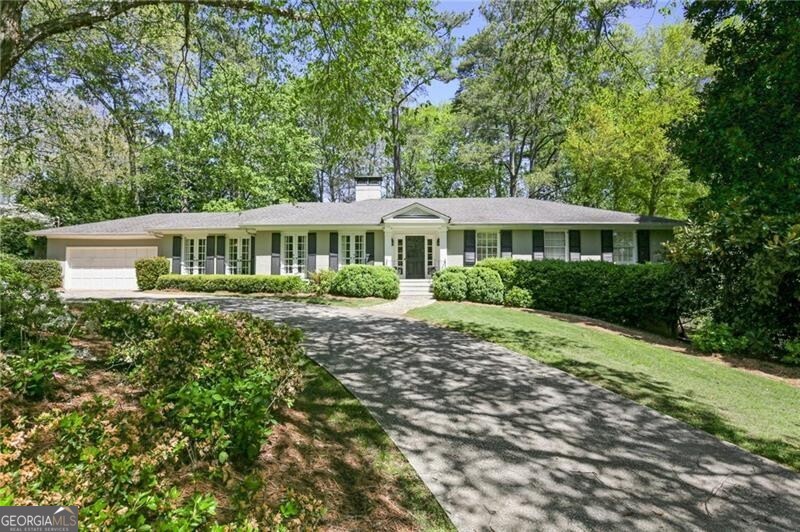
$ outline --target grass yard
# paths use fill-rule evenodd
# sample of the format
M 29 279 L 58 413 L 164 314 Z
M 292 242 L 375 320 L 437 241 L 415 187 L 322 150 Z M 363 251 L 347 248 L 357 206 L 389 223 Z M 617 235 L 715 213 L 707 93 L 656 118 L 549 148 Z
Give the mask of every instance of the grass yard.
M 412 310 L 410 316 L 446 326 L 499 344 L 664 413 L 755 453 L 800 471 L 800 388 L 770 378 L 611 332 L 583 326 L 517 309 L 462 303 L 438 303 Z

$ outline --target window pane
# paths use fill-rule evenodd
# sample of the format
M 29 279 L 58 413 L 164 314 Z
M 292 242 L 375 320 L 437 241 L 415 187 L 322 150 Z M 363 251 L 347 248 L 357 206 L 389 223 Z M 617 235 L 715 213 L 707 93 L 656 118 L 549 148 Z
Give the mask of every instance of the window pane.
M 241 251 L 239 268 L 238 269 L 240 274 L 250 274 L 251 263 L 250 256 L 251 258 L 250 245 L 250 238 L 243 238 L 241 241 Z
M 358 264 L 363 264 L 365 261 L 365 241 L 364 243 L 365 235 L 354 235 L 354 247 L 355 247 L 353 255 L 354 257 L 354 262 Z
M 306 250 L 306 235 L 299 235 L 296 237 L 297 241 L 297 251 L 296 270 L 299 274 L 305 272 L 306 258 L 307 255 Z
M 198 251 L 197 260 L 197 271 L 200 275 L 205 273 L 206 255 L 206 238 L 201 238 L 197 240 L 197 247 Z
M 478 232 L 476 235 L 476 246 L 477 260 L 479 261 L 485 258 L 494 258 L 498 256 L 498 236 L 497 232 Z
M 552 259 L 565 260 L 566 233 L 562 232 L 544 232 L 544 257 L 547 259 Z
M 613 261 L 616 263 L 634 263 L 634 233 L 630 231 L 620 231 L 618 232 L 614 232 L 613 243 Z
M 403 276 L 404 260 L 404 238 L 397 238 L 397 266 L 399 275 Z
M 293 273 L 294 263 L 294 239 L 292 235 L 285 235 L 284 238 L 284 244 L 283 269 L 283 273 Z

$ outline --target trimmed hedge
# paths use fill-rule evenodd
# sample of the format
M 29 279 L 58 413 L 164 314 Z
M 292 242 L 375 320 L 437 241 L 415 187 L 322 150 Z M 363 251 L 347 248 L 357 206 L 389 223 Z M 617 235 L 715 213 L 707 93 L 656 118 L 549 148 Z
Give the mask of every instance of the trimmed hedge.
M 159 277 L 170 273 L 170 261 L 165 257 L 154 257 L 150 258 L 137 259 L 134 264 L 136 272 L 137 284 L 140 290 L 152 290 L 156 288 L 156 284 Z
M 433 279 L 432 286 L 434 298 L 438 300 L 453 301 L 464 301 L 467 297 L 467 289 L 465 268 L 456 267 L 450 267 L 435 273 Z
M 433 284 L 434 298 L 442 300 L 464 300 L 527 307 L 550 311 L 581 315 L 620 324 L 663 332 L 674 333 L 680 313 L 680 303 L 682 299 L 682 284 L 673 266 L 667 263 L 624 265 L 596 261 L 570 262 L 555 260 L 531 261 L 504 259 L 485 259 L 472 268 L 448 267 L 434 275 Z M 458 288 L 459 279 L 466 281 L 466 296 Z M 488 275 L 489 270 L 495 277 Z
M 353 265 L 347 265 L 338 271 L 331 284 L 330 293 L 337 295 L 352 297 L 377 297 L 387 299 L 396 299 L 399 295 L 399 278 L 392 268 L 385 266 Z
M 504 293 L 503 284 L 499 274 L 492 269 L 475 266 L 471 268 L 457 267 L 448 267 L 433 275 L 432 287 L 435 299 L 456 301 L 467 300 L 482 303 L 503 304 Z
M 186 291 L 205 292 L 227 291 L 238 293 L 294 293 L 306 291 L 308 287 L 308 283 L 299 277 L 291 275 L 187 275 L 169 274 L 159 277 L 155 287 L 160 290 L 173 289 Z
M 55 260 L 20 260 L 17 265 L 18 269 L 41 283 L 48 288 L 57 288 L 62 286 L 62 272 L 60 263 Z
M 533 297 L 529 291 L 516 286 L 510 288 L 505 295 L 504 302 L 505 306 L 523 308 L 528 308 L 533 306 Z
M 477 262 L 476 266 L 491 269 L 498 273 L 506 291 L 513 287 L 516 276 L 516 261 L 506 258 L 488 258 Z
M 504 286 L 500 276 L 495 270 L 476 266 L 466 270 L 467 297 L 470 301 L 482 303 L 495 304 L 502 304 L 504 300 Z
M 556 260 L 530 261 L 515 261 L 516 271 L 514 285 L 529 291 L 534 298 L 533 307 L 537 309 L 581 315 L 621 324 L 644 328 L 674 332 L 679 316 L 679 309 L 682 292 L 681 285 L 674 269 L 670 264 L 653 264 L 619 265 L 600 261 L 566 262 Z

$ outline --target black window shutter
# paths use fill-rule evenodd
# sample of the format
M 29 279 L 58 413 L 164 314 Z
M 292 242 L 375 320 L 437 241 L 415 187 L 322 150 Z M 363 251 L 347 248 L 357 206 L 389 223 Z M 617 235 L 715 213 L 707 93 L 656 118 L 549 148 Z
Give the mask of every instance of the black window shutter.
M 338 271 L 338 232 L 331 232 L 329 236 L 329 269 L 334 271 Z
M 316 233 L 308 233 L 307 271 L 310 272 L 316 272 L 316 262 L 317 244 Z
M 206 250 L 206 255 L 205 274 L 215 274 L 216 252 L 216 237 L 212 236 L 207 237 Z
M 216 251 L 216 274 L 226 274 L 225 264 L 225 260 L 226 240 L 225 236 L 219 236 L 215 237 L 217 238 Z
M 533 260 L 544 260 L 544 230 L 532 230 L 532 242 Z
M 271 265 L 270 272 L 272 275 L 276 275 L 280 274 L 280 260 L 281 234 L 278 232 L 273 232 L 271 238 Z
M 474 266 L 476 261 L 476 230 L 464 230 L 464 266 Z
M 504 230 L 500 232 L 500 238 L 501 258 L 512 258 L 512 231 L 508 230 Z
M 374 265 L 375 247 L 374 236 L 374 232 L 366 232 L 366 263 L 370 265 Z
M 637 263 L 645 263 L 651 261 L 650 252 L 650 230 L 637 230 Z
M 569 249 L 570 253 L 569 260 L 572 261 L 581 261 L 581 234 L 579 230 L 569 230 Z
M 602 260 L 608 262 L 613 262 L 613 230 L 601 230 L 601 248 Z
M 255 236 L 251 236 L 250 243 L 250 273 L 255 275 L 256 265 L 255 239 Z
M 181 274 L 181 258 L 182 236 L 173 236 L 172 245 L 172 265 L 171 272 L 174 274 Z

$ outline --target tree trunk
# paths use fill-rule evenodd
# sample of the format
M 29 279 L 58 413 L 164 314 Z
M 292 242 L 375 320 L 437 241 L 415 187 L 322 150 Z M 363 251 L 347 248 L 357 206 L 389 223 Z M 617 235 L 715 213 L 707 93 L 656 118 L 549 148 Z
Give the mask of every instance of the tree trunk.
M 4 79 L 8 73 L 16 64 L 20 58 L 18 51 L 23 38 L 22 27 L 21 23 L 22 19 L 22 13 L 27 0 L 13 1 L 5 0 L 0 2 L 0 79 Z
M 398 198 L 402 197 L 401 176 L 401 151 L 399 135 L 400 119 L 400 108 L 399 104 L 393 104 L 391 111 L 391 122 L 392 152 L 393 175 L 394 197 Z

